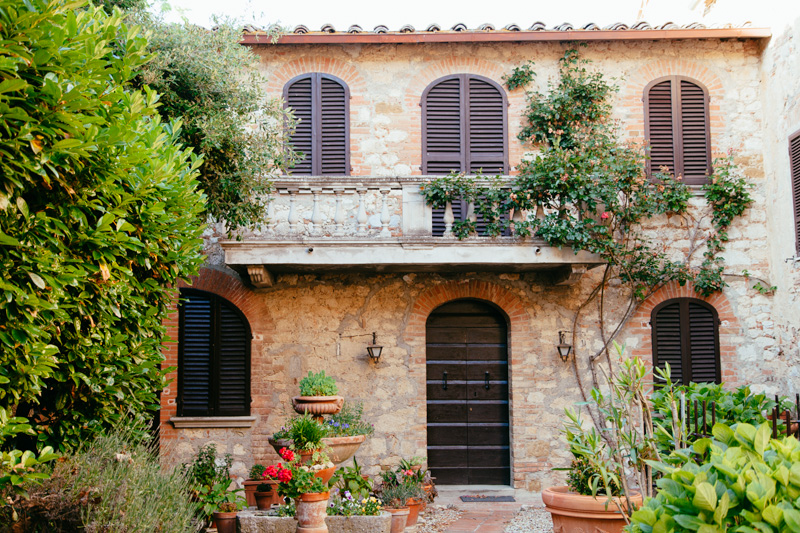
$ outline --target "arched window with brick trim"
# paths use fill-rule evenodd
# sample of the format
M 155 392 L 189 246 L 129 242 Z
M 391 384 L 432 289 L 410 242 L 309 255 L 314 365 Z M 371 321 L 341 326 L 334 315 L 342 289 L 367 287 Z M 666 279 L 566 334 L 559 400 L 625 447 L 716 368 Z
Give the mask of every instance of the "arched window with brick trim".
M 283 96 L 287 106 L 291 108 L 298 120 L 295 130 L 291 136 L 290 144 L 295 151 L 303 154 L 303 160 L 297 163 L 291 173 L 297 175 L 350 175 L 350 167 L 349 88 L 344 81 L 332 75 L 321 73 L 309 73 L 295 77 L 285 85 Z
M 428 175 L 446 175 L 452 172 L 462 172 L 473 174 L 481 171 L 486 175 L 508 174 L 507 97 L 501 86 L 489 78 L 471 74 L 453 74 L 435 80 L 423 92 L 421 101 L 422 111 L 422 173 Z M 443 209 L 434 210 L 433 225 L 434 235 L 440 235 L 444 232 Z M 454 202 L 452 207 L 456 219 L 463 219 L 466 213 L 465 202 Z M 478 232 L 482 231 L 482 220 L 478 219 Z
M 663 369 L 668 362 L 670 364 L 672 382 L 687 384 L 691 382 L 721 382 L 721 376 L 719 338 L 719 319 L 716 309 L 705 301 L 692 298 L 674 298 L 661 303 L 654 308 L 651 315 L 653 358 L 654 366 Z
M 250 353 L 252 336 L 249 323 L 243 313 L 229 301 L 215 294 L 199 290 L 185 288 L 180 290 L 179 315 L 178 416 L 246 416 L 250 414 Z
M 644 90 L 644 99 L 645 135 L 649 145 L 649 153 L 648 170 L 650 174 L 659 172 L 665 167 L 676 176 L 681 176 L 686 184 L 704 184 L 712 171 L 709 118 L 709 100 L 708 91 L 699 81 L 682 76 L 668 76 L 651 81 Z

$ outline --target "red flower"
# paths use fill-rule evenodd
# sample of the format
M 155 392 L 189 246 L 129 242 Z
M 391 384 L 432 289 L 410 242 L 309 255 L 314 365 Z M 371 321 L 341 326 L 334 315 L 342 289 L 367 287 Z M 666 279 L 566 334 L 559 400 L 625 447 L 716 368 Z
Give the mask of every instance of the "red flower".
M 286 461 L 290 462 L 294 460 L 295 456 L 293 452 L 290 450 L 284 447 L 279 452 L 280 456 Z
M 264 478 L 270 478 L 275 479 L 277 476 L 279 471 L 277 466 L 271 465 L 266 468 L 263 475 Z
M 601 215 L 601 219 L 603 219 L 604 220 L 609 218 L 610 216 L 611 215 L 607 212 L 603 212 Z
M 414 475 L 414 472 L 410 469 L 403 472 L 405 476 L 410 476 Z
M 290 470 L 286 469 L 282 469 L 278 474 L 278 479 L 279 481 L 284 483 L 290 481 L 292 478 L 292 474 Z

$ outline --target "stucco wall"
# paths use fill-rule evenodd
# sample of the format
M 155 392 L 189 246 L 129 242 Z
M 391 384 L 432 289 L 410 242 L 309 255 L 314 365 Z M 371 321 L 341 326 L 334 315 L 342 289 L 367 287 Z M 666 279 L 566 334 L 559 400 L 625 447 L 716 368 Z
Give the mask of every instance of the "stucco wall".
M 265 439 L 283 422 L 300 378 L 310 370 L 324 369 L 336 378 L 346 399 L 365 402 L 365 417 L 376 425 L 376 435 L 363 446 L 357 457 L 368 473 L 397 463 L 400 457 L 425 454 L 426 440 L 424 320 L 435 307 L 455 298 L 470 297 L 494 302 L 509 318 L 512 472 L 515 486 L 535 491 L 563 476 L 550 468 L 567 465 L 568 455 L 559 431 L 564 407 L 581 400 L 574 371 L 555 355 L 559 330 L 570 330 L 574 312 L 597 282 L 600 268 L 589 273 L 577 286 L 552 286 L 542 274 L 279 275 L 273 288 L 254 291 L 224 267 L 224 256 L 215 241 L 222 236 L 211 229 L 207 235 L 210 268 L 192 285 L 227 297 L 244 311 L 254 332 L 252 382 L 254 426 L 248 429 L 170 429 L 169 418 L 175 414 L 175 384 L 163 394 L 162 424 L 165 440 L 175 443 L 179 458 L 187 459 L 203 442 L 214 441 L 237 456 L 236 470 L 241 475 L 251 463 L 275 458 Z M 651 79 L 676 73 L 698 79 L 710 92 L 712 151 L 722 154 L 735 149 L 737 161 L 754 186 L 755 205 L 731 229 L 726 260 L 729 273 L 747 271 L 762 278 L 797 276 L 797 269 L 776 265 L 789 248 L 772 238 L 781 227 L 768 219 L 768 208 L 785 201 L 786 191 L 772 183 L 782 165 L 770 146 L 769 111 L 778 104 L 762 90 L 770 76 L 761 70 L 761 46 L 753 41 L 703 41 L 677 42 L 596 42 L 582 53 L 620 86 L 613 110 L 628 138 L 640 141 L 643 135 L 642 90 Z M 530 58 L 536 62 L 535 89 L 544 90 L 555 77 L 564 46 L 544 43 L 506 44 L 339 46 L 256 46 L 269 79 L 269 93 L 279 96 L 286 81 L 303 72 L 326 72 L 342 78 L 351 88 L 352 175 L 366 176 L 402 176 L 420 174 L 420 93 L 434 80 L 449 73 L 475 73 L 501 82 L 501 76 Z M 797 306 L 797 283 L 771 297 L 749 289 L 754 282 L 731 276 L 729 288 L 708 300 L 719 312 L 723 379 L 732 385 L 746 383 L 771 392 L 794 392 L 796 349 L 787 335 L 796 335 L 797 311 L 774 313 L 774 302 Z M 650 357 L 650 311 L 661 301 L 676 296 L 694 296 L 691 287 L 667 286 L 638 310 L 621 337 L 634 354 Z M 523 90 L 509 93 L 509 141 L 511 166 L 517 164 L 525 151 L 516 138 L 525 102 Z M 685 249 L 688 245 L 686 221 L 662 216 L 648 228 L 653 237 Z M 598 345 L 596 308 L 592 307 L 583 316 L 589 333 L 580 338 L 576 348 L 583 357 Z M 374 331 L 385 348 L 381 363 L 376 367 L 368 362 L 364 347 L 368 339 L 345 337 Z M 608 313 L 617 316 L 623 311 L 624 295 L 611 288 Z M 775 64 L 797 63 L 797 55 L 786 51 L 773 54 Z M 775 87 L 776 97 L 792 92 L 790 75 Z M 704 210 L 703 198 L 693 198 L 693 214 Z M 784 128 L 800 127 L 796 97 L 793 123 Z M 165 350 L 169 361 L 176 362 L 175 344 Z M 174 316 L 169 331 L 177 339 Z M 776 161 L 765 165 L 764 154 Z

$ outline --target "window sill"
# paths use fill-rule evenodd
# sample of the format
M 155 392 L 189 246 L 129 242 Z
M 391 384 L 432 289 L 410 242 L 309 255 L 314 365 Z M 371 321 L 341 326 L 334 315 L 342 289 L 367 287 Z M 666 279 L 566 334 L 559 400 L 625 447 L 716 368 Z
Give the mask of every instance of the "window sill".
M 235 416 L 231 417 L 213 416 L 211 417 L 172 417 L 169 421 L 176 429 L 187 428 L 251 428 L 256 420 L 256 416 Z

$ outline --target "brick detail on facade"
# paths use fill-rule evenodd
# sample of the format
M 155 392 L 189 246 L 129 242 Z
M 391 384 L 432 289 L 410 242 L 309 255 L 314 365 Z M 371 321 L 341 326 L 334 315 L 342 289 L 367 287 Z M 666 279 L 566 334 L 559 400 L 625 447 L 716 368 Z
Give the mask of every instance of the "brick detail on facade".
M 271 371 L 261 355 L 264 347 L 271 342 L 270 333 L 275 328 L 265 311 L 263 300 L 244 284 L 235 273 L 219 268 L 202 268 L 198 276 L 191 278 L 190 283 L 180 282 L 179 288 L 189 287 L 215 294 L 229 301 L 243 313 L 249 322 L 253 336 L 251 348 L 251 414 L 259 420 L 265 418 L 269 414 L 270 406 L 266 398 L 267 391 L 261 390 L 257 385 L 259 376 Z M 177 414 L 177 369 L 168 374 L 169 384 L 162 393 L 160 420 L 162 445 L 177 438 L 180 432 L 174 429 L 169 419 Z M 163 351 L 165 359 L 164 365 L 168 367 L 178 367 L 178 351 L 179 327 L 176 295 L 171 311 L 164 323 L 169 341 L 165 343 Z
M 643 341 L 635 348 L 630 350 L 630 354 L 641 357 L 648 366 L 652 367 L 653 360 L 652 342 L 651 315 L 654 308 L 664 301 L 676 298 L 692 298 L 704 301 L 716 308 L 720 322 L 719 329 L 720 360 L 722 381 L 732 387 L 747 383 L 746 377 L 739 374 L 739 369 L 741 365 L 737 363 L 736 349 L 741 340 L 742 330 L 727 297 L 722 291 L 705 298 L 698 295 L 690 284 L 682 286 L 675 282 L 671 282 L 659 290 L 643 303 L 629 321 L 621 338 L 625 338 L 629 335 L 638 337 Z
M 548 471 L 552 466 L 549 456 L 549 447 L 532 444 L 530 438 L 522 435 L 525 427 L 540 417 L 542 406 L 529 404 L 525 398 L 536 388 L 537 368 L 526 360 L 526 356 L 536 351 L 537 346 L 530 326 L 531 316 L 523 301 L 507 289 L 486 281 L 466 280 L 444 283 L 427 289 L 416 298 L 409 315 L 403 339 L 410 348 L 409 374 L 421 391 L 426 389 L 426 323 L 429 316 L 436 308 L 450 301 L 461 299 L 476 299 L 494 304 L 505 316 L 508 322 L 509 392 L 510 396 L 511 466 L 514 486 L 532 489 L 525 484 L 530 482 L 530 473 Z M 421 396 L 417 409 L 419 420 L 426 421 L 425 397 Z M 421 425 L 416 434 L 426 436 L 425 425 Z M 425 449 L 428 443 L 418 442 L 418 448 Z

